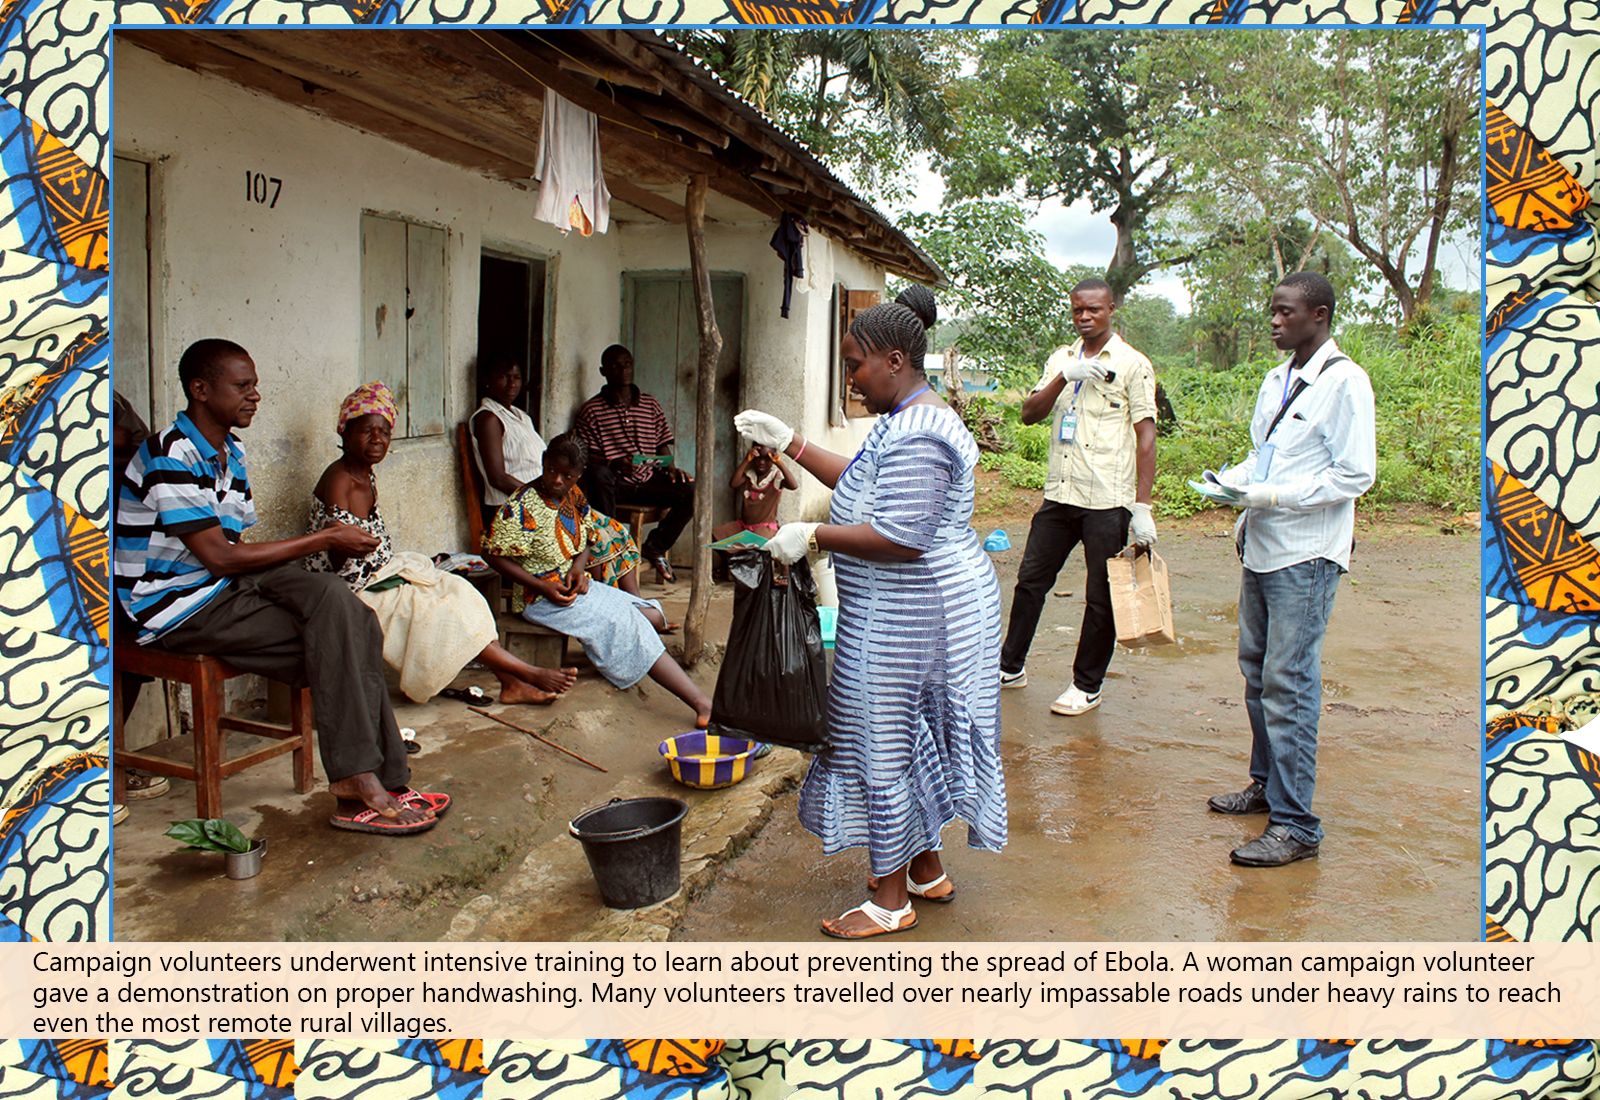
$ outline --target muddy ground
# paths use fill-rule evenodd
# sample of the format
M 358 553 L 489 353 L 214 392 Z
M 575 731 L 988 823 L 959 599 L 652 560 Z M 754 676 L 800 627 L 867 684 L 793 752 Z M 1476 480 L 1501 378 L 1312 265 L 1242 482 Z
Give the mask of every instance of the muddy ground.
M 1069 559 L 1045 612 L 1028 663 L 1029 687 L 1003 693 L 1004 749 L 1011 821 L 1009 846 L 1001 855 L 968 850 L 960 822 L 946 830 L 946 866 L 961 895 L 952 905 L 920 905 L 920 926 L 901 940 L 1476 940 L 1481 936 L 1477 788 L 1480 587 L 1475 525 L 1425 509 L 1362 517 L 1351 573 L 1342 582 L 1324 650 L 1324 706 L 1315 807 L 1328 833 L 1320 857 L 1271 871 L 1233 866 L 1228 851 L 1261 831 L 1264 817 L 1232 818 L 1206 812 L 1205 799 L 1247 783 L 1249 736 L 1235 654 L 1239 566 L 1229 539 L 1233 515 L 1216 511 L 1162 524 L 1158 549 L 1169 565 L 1179 644 L 1142 651 L 1117 650 L 1099 709 L 1077 718 L 1053 716 L 1048 704 L 1069 682 L 1082 610 L 1082 559 Z M 676 938 L 692 940 L 818 939 L 817 922 L 864 900 L 865 853 L 823 855 L 818 841 L 796 824 L 792 791 L 748 850 L 725 869 L 716 887 L 692 903 Z M 1007 529 L 1015 549 L 995 556 L 1008 609 L 1033 495 L 991 485 L 975 524 Z
M 1327 692 L 1317 805 L 1329 834 L 1320 859 L 1273 871 L 1235 869 L 1226 854 L 1263 822 L 1206 814 L 1205 797 L 1244 785 L 1248 745 L 1234 653 L 1238 565 L 1227 537 L 1232 518 L 1216 512 L 1162 525 L 1159 547 L 1171 571 L 1180 644 L 1147 652 L 1117 652 L 1101 709 L 1074 720 L 1048 714 L 1049 701 L 1067 684 L 1082 606 L 1082 564 L 1070 561 L 1050 602 L 1029 662 L 1031 687 L 1003 695 L 1012 842 L 1000 856 L 966 850 L 960 824 L 947 831 L 948 864 L 962 896 L 950 907 L 923 906 L 920 939 L 1477 939 L 1479 933 L 1476 783 L 1479 612 L 1477 542 L 1471 526 L 1422 510 L 1362 523 L 1353 571 L 1339 593 L 1324 659 Z M 618 693 L 586 667 L 573 693 L 554 708 L 490 708 L 606 765 L 601 774 L 447 700 L 396 704 L 401 723 L 416 728 L 424 751 L 412 761 L 420 785 L 453 792 L 458 803 L 435 831 L 416 838 L 378 838 L 329 830 L 326 788 L 296 796 L 283 757 L 225 780 L 225 815 L 248 834 L 271 839 L 262 876 L 239 883 L 222 878 L 217 856 L 179 851 L 161 830 L 194 812 L 193 785 L 176 781 L 167 797 L 135 804 L 115 836 L 115 935 L 134 940 L 434 940 L 473 918 L 467 939 L 647 938 L 658 933 L 605 909 L 565 823 L 578 812 L 614 797 L 659 794 L 685 798 L 701 823 L 685 850 L 736 852 L 771 808 L 771 818 L 739 856 L 712 866 L 677 935 L 690 939 L 817 940 L 816 921 L 861 901 L 865 859 L 857 852 L 824 859 L 814 838 L 796 828 L 793 791 L 751 806 L 749 781 L 730 791 L 688 791 L 668 778 L 654 745 L 687 726 L 685 708 L 653 684 Z M 1007 602 L 1036 495 L 985 479 L 976 526 L 1009 530 L 1015 549 L 995 556 Z M 727 636 L 732 590 L 720 586 L 711 608 L 711 638 Z M 684 615 L 687 582 L 659 594 L 675 619 Z M 758 782 L 780 792 L 777 758 L 764 764 Z M 710 691 L 720 662 L 711 657 L 693 675 Z M 457 682 L 493 687 L 490 674 L 477 670 Z

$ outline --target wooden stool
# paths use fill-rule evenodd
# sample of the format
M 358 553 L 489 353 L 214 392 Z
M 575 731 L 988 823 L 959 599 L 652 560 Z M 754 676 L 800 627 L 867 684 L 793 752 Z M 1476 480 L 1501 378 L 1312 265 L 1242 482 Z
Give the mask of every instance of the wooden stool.
M 668 511 L 666 507 L 635 504 L 618 504 L 615 509 L 615 517 L 627 525 L 636 544 L 642 549 L 642 528 L 647 524 L 658 523 L 666 517 Z
M 628 525 L 633 541 L 642 553 L 643 544 L 642 529 L 645 525 L 657 523 L 664 519 L 669 511 L 666 507 L 635 504 L 617 504 L 615 510 L 615 518 Z M 658 574 L 658 580 L 665 584 L 665 578 Z
M 246 674 L 217 657 L 174 653 L 134 644 L 117 644 L 114 664 L 118 670 L 191 686 L 193 698 L 194 733 L 171 741 L 192 740 L 193 765 L 143 750 L 126 750 L 121 676 L 113 676 L 113 793 L 116 804 L 125 802 L 126 768 L 134 767 L 154 773 L 190 780 L 196 784 L 197 816 L 206 819 L 221 817 L 221 779 L 283 753 L 293 753 L 294 790 L 303 794 L 311 790 L 313 779 L 313 718 L 309 688 L 290 689 L 291 723 L 287 725 L 234 718 L 223 713 L 223 684 L 229 679 Z M 226 757 L 226 733 L 229 729 L 272 738 L 278 742 L 231 757 Z

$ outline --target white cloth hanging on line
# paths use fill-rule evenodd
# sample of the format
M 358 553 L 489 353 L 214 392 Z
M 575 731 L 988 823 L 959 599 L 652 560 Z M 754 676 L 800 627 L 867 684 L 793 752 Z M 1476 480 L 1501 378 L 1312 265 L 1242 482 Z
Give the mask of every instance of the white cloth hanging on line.
M 538 159 L 535 176 L 541 182 L 533 216 L 560 228 L 564 233 L 575 229 L 584 236 L 608 231 L 610 195 L 603 177 L 597 116 L 547 88 L 545 96 Z

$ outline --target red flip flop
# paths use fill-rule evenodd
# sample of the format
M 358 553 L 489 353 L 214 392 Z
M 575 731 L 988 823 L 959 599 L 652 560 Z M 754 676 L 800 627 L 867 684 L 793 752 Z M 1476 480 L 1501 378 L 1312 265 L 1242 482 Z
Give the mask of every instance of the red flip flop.
M 408 786 L 389 791 L 403 807 L 431 809 L 436 817 L 442 817 L 452 803 L 452 796 L 442 792 L 422 792 Z
M 401 823 L 396 820 L 383 817 L 378 811 L 368 808 L 357 813 L 345 814 L 337 813 L 330 818 L 330 825 L 336 829 L 382 835 L 408 835 L 423 832 L 437 825 L 437 818 L 408 824 Z

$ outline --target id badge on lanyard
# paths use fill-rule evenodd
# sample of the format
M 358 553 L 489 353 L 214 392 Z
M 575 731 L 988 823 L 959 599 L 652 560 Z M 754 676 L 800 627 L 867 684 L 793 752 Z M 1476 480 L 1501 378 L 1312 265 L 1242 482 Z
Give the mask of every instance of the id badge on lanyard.
M 1266 482 L 1269 476 L 1275 448 L 1271 442 L 1262 444 L 1258 449 L 1256 463 L 1253 474 L 1253 481 L 1258 484 Z
M 1063 444 L 1069 444 L 1075 441 L 1078 425 L 1079 417 L 1077 399 L 1083 383 L 1079 382 L 1074 385 L 1073 397 L 1068 408 L 1062 415 L 1059 427 L 1059 442 Z

